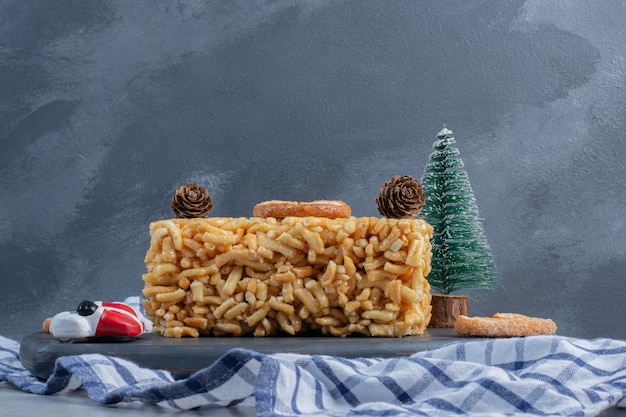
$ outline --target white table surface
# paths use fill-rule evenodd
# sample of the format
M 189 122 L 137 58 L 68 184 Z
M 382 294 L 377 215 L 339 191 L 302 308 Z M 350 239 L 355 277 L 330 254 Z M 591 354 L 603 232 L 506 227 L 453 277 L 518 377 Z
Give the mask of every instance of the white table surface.
M 84 390 L 80 390 L 50 395 L 39 395 L 26 393 L 5 382 L 0 382 L 0 416 L 7 417 L 27 417 L 31 416 L 44 417 L 68 417 L 73 416 L 106 417 L 118 416 L 135 417 L 149 417 L 154 416 L 163 417 L 172 416 L 181 417 L 207 415 L 214 417 L 248 417 L 255 416 L 255 409 L 251 407 L 242 407 L 192 410 L 182 412 L 169 410 L 156 406 L 137 403 L 124 403 L 108 406 L 100 405 L 89 398 Z M 600 414 L 601 417 L 626 417 L 626 409 L 612 408 Z
M 209 410 L 206 408 L 197 410 L 179 411 L 170 410 L 154 405 L 146 405 L 138 403 L 121 403 L 109 406 L 101 405 L 90 399 L 84 390 L 80 390 L 50 395 L 41 395 L 26 393 L 5 382 L 0 382 L 0 417 L 27 417 L 31 416 L 44 417 L 71 417 L 75 416 L 104 417 L 122 416 L 129 417 L 147 417 L 156 416 L 161 417 L 204 416 L 209 415 L 213 417 L 247 417 L 256 416 L 254 407 L 218 408 Z

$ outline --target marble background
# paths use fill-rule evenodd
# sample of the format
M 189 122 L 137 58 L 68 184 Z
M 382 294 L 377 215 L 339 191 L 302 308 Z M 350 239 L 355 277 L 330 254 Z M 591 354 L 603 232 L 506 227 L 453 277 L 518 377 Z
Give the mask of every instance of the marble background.
M 177 186 L 193 180 L 208 187 L 215 202 L 214 216 L 249 216 L 255 203 L 269 199 L 342 199 L 351 205 L 356 216 L 378 215 L 373 201 L 381 184 L 396 174 L 421 177 L 435 136 L 444 124 L 453 131 L 473 187 L 498 270 L 497 289 L 469 291 L 473 314 L 488 315 L 501 310 L 554 318 L 563 336 L 626 338 L 623 278 L 626 267 L 624 134 L 625 120 L 626 3 L 619 1 L 588 2 L 579 0 L 545 1 L 242 1 L 34 1 L 4 0 L 0 2 L 0 196 L 0 335 L 17 338 L 38 330 L 44 317 L 73 308 L 82 299 L 118 300 L 141 292 L 149 221 L 172 217 L 168 202 Z

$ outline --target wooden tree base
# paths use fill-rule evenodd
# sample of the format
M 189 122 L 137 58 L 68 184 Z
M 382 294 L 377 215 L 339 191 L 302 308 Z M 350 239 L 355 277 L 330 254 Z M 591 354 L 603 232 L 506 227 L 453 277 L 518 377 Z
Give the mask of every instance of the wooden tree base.
M 435 328 L 453 328 L 456 318 L 460 315 L 465 315 L 469 316 L 469 300 L 467 296 L 457 296 L 438 294 L 432 294 L 432 303 L 431 320 L 428 327 Z

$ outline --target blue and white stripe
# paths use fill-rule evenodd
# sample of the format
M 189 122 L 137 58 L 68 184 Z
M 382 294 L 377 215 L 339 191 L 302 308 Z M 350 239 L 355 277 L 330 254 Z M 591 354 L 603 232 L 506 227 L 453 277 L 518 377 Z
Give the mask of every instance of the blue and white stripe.
M 201 407 L 219 407 L 256 406 L 257 416 L 305 415 L 310 416 L 431 416 L 456 414 L 521 416 L 526 415 L 593 415 L 613 406 L 626 406 L 626 342 L 610 339 L 587 340 L 554 336 L 535 336 L 524 338 L 499 339 L 456 342 L 435 350 L 417 353 L 409 357 L 348 359 L 336 357 L 282 353 L 267 355 L 243 349 L 233 349 L 212 365 L 184 379 L 175 380 L 169 372 L 142 368 L 122 359 L 93 354 L 63 357 L 58 359 L 53 373 L 47 381 L 39 381 L 22 367 L 18 357 L 19 343 L 0 336 L 0 381 L 7 381 L 25 391 L 40 394 L 51 394 L 83 388 L 94 401 L 105 405 L 135 401 L 183 410 Z

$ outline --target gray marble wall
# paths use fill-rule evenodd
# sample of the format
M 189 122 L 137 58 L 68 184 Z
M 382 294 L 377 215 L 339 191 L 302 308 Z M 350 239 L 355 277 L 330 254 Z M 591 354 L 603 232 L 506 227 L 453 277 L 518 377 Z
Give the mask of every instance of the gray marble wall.
M 38 330 L 44 317 L 73 308 L 82 298 L 118 300 L 141 292 L 149 221 L 170 217 L 169 200 L 177 186 L 193 180 L 208 187 L 215 202 L 214 216 L 250 216 L 255 203 L 269 199 L 342 199 L 351 205 L 356 216 L 378 215 L 373 201 L 381 184 L 395 174 L 421 177 L 436 134 L 444 125 L 453 130 L 471 180 L 498 269 L 497 289 L 470 291 L 473 314 L 486 315 L 503 310 L 553 318 L 564 336 L 626 338 L 623 278 L 626 267 L 624 134 L 625 124 L 626 3 L 619 1 L 307 1 L 28 1 L 0 1 L 0 231 L 1 335 L 17 338 Z

